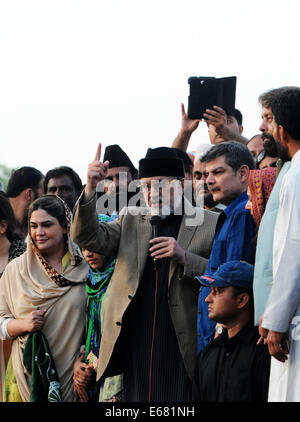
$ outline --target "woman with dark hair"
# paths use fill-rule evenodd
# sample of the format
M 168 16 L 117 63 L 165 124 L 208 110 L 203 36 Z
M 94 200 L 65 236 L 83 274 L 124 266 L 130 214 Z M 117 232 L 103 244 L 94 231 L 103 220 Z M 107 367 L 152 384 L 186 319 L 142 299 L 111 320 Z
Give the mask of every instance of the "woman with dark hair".
M 79 248 L 71 240 L 69 236 L 71 212 L 62 199 L 56 196 L 46 195 L 34 201 L 29 207 L 29 232 L 27 248 L 24 254 L 8 264 L 0 282 L 0 324 L 4 338 L 13 339 L 12 351 L 6 372 L 4 387 L 4 401 L 52 401 L 46 396 L 40 397 L 40 391 L 34 388 L 38 385 L 39 377 L 49 383 L 49 395 L 53 385 L 59 389 L 62 401 L 77 401 L 73 389 L 73 366 L 80 346 L 84 338 L 85 325 L 86 293 L 85 289 L 88 267 L 82 256 Z M 32 334 L 41 333 L 44 347 L 42 355 L 35 347 L 40 346 L 40 342 L 35 343 Z M 52 372 L 47 370 L 49 366 L 42 366 L 41 356 L 48 359 L 52 366 Z M 55 381 L 49 377 L 55 373 Z M 33 361 L 33 368 L 29 367 Z
M 9 201 L 4 192 L 0 192 L 0 279 L 3 272 L 8 263 L 13 259 L 23 254 L 26 249 L 26 245 L 24 241 L 21 240 L 16 233 L 16 223 L 13 211 Z M 2 340 L 1 325 L 0 326 L 0 403 L 2 400 L 2 393 L 5 371 L 11 350 L 11 340 Z

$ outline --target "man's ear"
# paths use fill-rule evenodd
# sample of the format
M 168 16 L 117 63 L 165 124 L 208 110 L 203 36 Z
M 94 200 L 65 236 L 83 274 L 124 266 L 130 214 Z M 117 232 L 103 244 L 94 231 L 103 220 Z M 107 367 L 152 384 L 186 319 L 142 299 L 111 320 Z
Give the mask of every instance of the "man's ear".
M 240 178 L 241 183 L 242 182 L 244 182 L 248 181 L 249 171 L 250 173 L 249 167 L 246 165 L 242 165 L 238 170 Z
M 27 188 L 24 192 L 24 197 L 26 201 L 26 202 L 30 203 L 33 202 L 34 198 L 34 193 L 32 189 L 31 188 Z
M 289 143 L 289 139 L 290 137 L 288 133 L 284 128 L 283 126 L 279 125 L 278 128 L 278 132 L 280 140 L 283 146 L 287 147 L 288 143 Z
M 7 228 L 8 224 L 7 226 L 7 221 L 5 220 L 1 220 L 0 223 L 0 234 L 2 235 L 6 233 Z
M 247 293 L 241 293 L 237 298 L 237 305 L 238 309 L 241 309 L 245 307 L 249 302 L 249 294 Z
M 239 125 L 239 130 L 240 134 L 242 134 L 244 129 L 243 126 L 244 125 Z

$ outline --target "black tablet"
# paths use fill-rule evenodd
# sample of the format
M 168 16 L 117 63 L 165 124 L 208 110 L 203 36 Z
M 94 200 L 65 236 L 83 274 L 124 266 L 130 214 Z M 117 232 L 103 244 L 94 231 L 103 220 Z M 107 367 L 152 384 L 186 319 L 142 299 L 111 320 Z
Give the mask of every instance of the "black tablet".
M 231 77 L 218 78 L 212 77 L 190 77 L 188 81 L 190 88 L 190 94 L 188 98 L 188 117 L 191 119 L 202 119 L 206 109 L 213 109 L 214 104 L 215 105 L 223 108 L 227 115 L 231 115 L 235 108 L 236 80 L 236 76 Z

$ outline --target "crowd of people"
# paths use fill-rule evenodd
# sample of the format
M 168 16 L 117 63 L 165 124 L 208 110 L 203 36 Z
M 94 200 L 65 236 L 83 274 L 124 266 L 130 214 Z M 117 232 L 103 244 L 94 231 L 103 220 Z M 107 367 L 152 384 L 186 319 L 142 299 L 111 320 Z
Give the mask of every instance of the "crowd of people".
M 181 105 L 181 128 L 174 141 L 157 148 L 148 148 L 137 169 L 119 145 L 107 145 L 102 158 L 102 144 L 98 145 L 94 159 L 88 164 L 86 185 L 72 168 L 63 166 L 49 170 L 46 175 L 31 167 L 22 167 L 12 172 L 6 190 L 0 193 L 0 402 L 235 402 L 300 402 L 299 378 L 300 264 L 300 208 L 297 186 L 300 175 L 300 87 L 282 87 L 265 92 L 259 97 L 262 121 L 258 133 L 248 139 L 243 136 L 243 115 L 237 108 L 231 116 L 218 106 L 207 110 L 202 117 L 208 128 L 209 142 L 189 152 L 189 141 L 202 120 L 190 119 Z

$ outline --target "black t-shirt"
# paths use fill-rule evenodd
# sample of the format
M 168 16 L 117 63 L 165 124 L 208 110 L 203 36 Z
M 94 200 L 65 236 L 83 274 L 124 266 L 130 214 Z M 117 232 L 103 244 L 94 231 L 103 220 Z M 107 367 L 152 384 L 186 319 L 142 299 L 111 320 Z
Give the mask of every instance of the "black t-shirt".
M 267 401 L 268 393 L 270 366 L 270 357 L 267 346 L 263 344 L 256 345 L 259 335 L 257 327 L 254 327 L 252 323 L 247 323 L 234 337 L 228 338 L 227 329 L 209 344 L 206 348 L 198 354 L 193 385 L 193 400 L 199 402 L 262 402 Z

